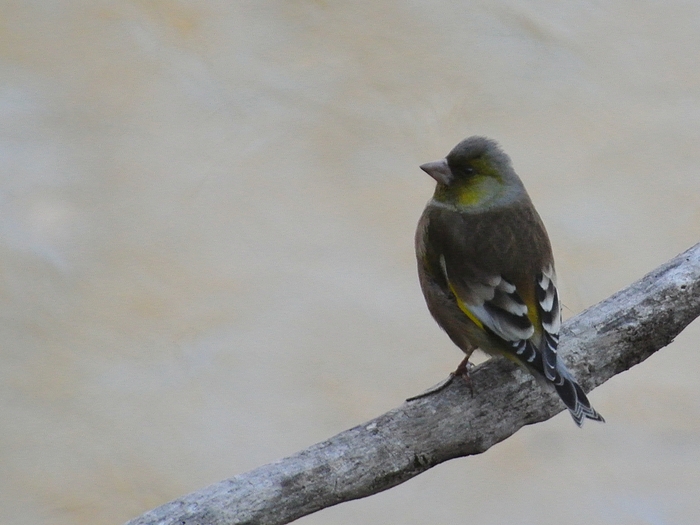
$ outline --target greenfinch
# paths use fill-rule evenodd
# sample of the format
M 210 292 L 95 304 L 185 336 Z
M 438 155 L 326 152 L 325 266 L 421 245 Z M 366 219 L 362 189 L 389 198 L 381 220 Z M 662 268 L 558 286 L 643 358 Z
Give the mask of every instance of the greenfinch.
M 561 317 L 561 309 L 551 245 L 545 228 L 510 160 L 495 141 L 475 135 L 462 141 L 443 159 L 419 166 L 437 182 L 436 188 L 418 223 L 415 244 L 420 284 L 430 313 L 450 338 L 466 355 L 456 374 L 468 375 L 468 359 L 477 347 L 491 355 L 507 357 L 553 386 L 577 425 L 581 426 L 585 418 L 603 422 L 604 418 L 593 409 L 586 395 L 557 354 Z

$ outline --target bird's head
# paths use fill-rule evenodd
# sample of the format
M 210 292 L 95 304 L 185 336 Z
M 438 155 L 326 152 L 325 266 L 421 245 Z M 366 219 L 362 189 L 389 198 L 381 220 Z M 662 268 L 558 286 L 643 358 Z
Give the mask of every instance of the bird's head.
M 437 184 L 434 199 L 443 203 L 464 207 L 475 206 L 499 197 L 512 190 L 522 188 L 522 184 L 512 168 L 510 158 L 504 153 L 496 142 L 484 137 L 475 136 L 465 139 L 455 146 L 445 158 L 421 165 L 420 168 L 436 180 Z

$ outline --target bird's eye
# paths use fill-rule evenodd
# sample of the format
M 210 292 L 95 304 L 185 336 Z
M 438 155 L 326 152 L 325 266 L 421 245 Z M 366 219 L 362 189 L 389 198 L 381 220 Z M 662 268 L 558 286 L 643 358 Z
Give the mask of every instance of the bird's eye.
M 474 168 L 468 166 L 464 168 L 465 175 L 466 174 L 470 175 L 473 174 L 475 172 Z

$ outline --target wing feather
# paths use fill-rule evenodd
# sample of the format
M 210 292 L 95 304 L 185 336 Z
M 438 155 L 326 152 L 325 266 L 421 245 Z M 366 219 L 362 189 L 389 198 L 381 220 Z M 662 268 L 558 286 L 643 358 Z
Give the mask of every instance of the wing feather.
M 537 278 L 536 295 L 543 332 L 543 339 L 541 347 L 544 374 L 547 379 L 556 383 L 560 383 L 564 380 L 557 368 L 557 353 L 558 339 L 561 322 L 561 311 L 556 284 L 556 275 L 551 265 L 541 271 Z
M 479 275 L 468 281 L 452 277 L 443 255 L 440 260 L 442 271 L 450 289 L 455 295 L 459 303 L 463 304 L 475 318 L 497 336 L 507 342 L 517 342 L 528 339 L 533 336 L 535 329 L 528 316 L 528 307 L 522 299 L 515 285 L 499 275 Z

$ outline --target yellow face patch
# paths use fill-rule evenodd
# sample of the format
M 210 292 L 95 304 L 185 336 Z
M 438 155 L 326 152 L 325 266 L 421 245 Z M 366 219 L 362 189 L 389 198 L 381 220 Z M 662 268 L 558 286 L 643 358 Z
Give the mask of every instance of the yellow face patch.
M 478 175 L 469 179 L 466 184 L 463 185 L 458 188 L 457 202 L 461 205 L 466 206 L 472 206 L 480 202 L 485 196 L 489 195 L 489 191 L 493 185 L 493 179 L 490 177 L 482 175 Z
M 498 171 L 486 159 L 475 159 L 470 162 L 470 166 L 475 171 L 474 175 L 457 180 L 448 186 L 438 184 L 434 197 L 437 201 L 458 206 L 464 208 L 474 207 L 499 196 L 504 188 L 503 180 Z

